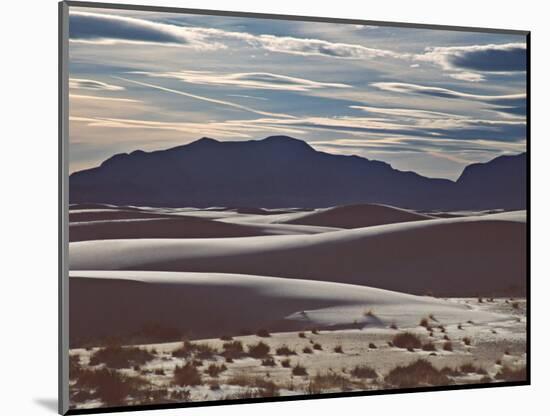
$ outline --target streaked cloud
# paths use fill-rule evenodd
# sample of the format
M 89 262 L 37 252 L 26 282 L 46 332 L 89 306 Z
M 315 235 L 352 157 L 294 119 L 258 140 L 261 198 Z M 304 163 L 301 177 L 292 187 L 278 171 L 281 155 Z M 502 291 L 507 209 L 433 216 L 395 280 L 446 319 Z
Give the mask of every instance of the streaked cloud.
M 99 91 L 120 91 L 124 90 L 124 87 L 90 79 L 70 78 L 69 81 L 69 89 L 79 89 Z
M 282 90 L 291 91 L 307 91 L 315 89 L 328 88 L 351 88 L 351 86 L 343 83 L 334 83 L 317 81 L 277 74 L 265 72 L 233 73 L 223 73 L 208 71 L 179 71 L 177 72 L 160 72 L 156 73 L 148 72 L 135 72 L 138 74 L 154 77 L 176 79 L 187 83 L 209 85 L 220 85 L 256 89 Z

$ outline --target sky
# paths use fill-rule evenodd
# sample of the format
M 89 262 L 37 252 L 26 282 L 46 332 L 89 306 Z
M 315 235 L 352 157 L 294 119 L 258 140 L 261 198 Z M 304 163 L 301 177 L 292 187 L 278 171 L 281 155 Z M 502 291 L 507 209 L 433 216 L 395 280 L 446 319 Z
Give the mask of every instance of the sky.
M 273 135 L 287 135 L 306 141 L 316 150 L 337 154 L 352 154 L 389 163 L 396 169 L 416 172 L 424 176 L 457 179 L 467 164 L 486 161 L 503 154 L 517 154 L 526 150 L 526 36 L 440 30 L 168 13 L 71 7 L 69 27 L 69 163 L 71 172 L 96 166 L 114 154 L 139 149 L 149 151 L 175 147 L 207 136 L 222 141 L 258 140 Z

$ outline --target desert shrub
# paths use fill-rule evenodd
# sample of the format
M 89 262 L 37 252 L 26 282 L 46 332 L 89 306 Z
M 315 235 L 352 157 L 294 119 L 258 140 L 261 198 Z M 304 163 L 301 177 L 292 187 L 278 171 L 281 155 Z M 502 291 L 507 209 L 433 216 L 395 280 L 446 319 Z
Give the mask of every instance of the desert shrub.
M 368 343 L 370 344 L 368 345 L 370 349 L 377 349 L 377 347 L 374 343 L 370 342 L 372 343 Z
M 450 367 L 447 366 L 443 368 L 439 371 L 443 374 L 450 377 L 456 377 L 461 375 L 461 373 L 459 370 L 450 368 Z
M 526 365 L 515 369 L 505 366 L 496 374 L 495 379 L 499 380 L 508 381 L 525 381 L 527 378 L 527 374 Z
M 448 335 L 444 335 L 443 339 L 447 341 L 450 341 L 450 337 L 449 339 Z
M 308 394 L 319 394 L 323 392 L 336 389 L 341 390 L 347 390 L 351 384 L 348 379 L 340 375 L 333 373 L 329 373 L 325 374 L 318 374 L 310 380 L 307 390 Z
M 244 374 L 239 374 L 228 379 L 226 382 L 229 385 L 235 385 L 243 387 L 249 387 L 248 392 L 254 395 L 251 397 L 273 397 L 279 395 L 279 387 L 273 382 L 264 378 L 251 376 Z
M 209 382 L 209 386 L 210 390 L 215 391 L 221 390 L 220 389 L 220 385 L 218 381 L 213 380 Z
M 321 350 L 323 349 L 321 345 L 322 344 L 316 343 L 313 344 L 313 349 L 317 350 Z
M 341 345 L 337 345 L 339 346 L 334 347 L 334 352 L 337 353 L 343 353 L 343 349 Z
M 463 328 L 462 324 L 458 324 L 457 327 L 457 329 L 462 330 Z
M 317 329 L 312 329 L 311 332 L 313 334 L 317 334 L 315 335 L 319 334 L 319 333 Z
M 403 348 L 407 349 L 411 348 L 413 349 L 422 347 L 422 344 L 420 338 L 414 334 L 407 332 L 401 333 L 394 336 L 392 341 L 393 345 L 399 348 Z
M 257 336 L 262 337 L 269 337 L 271 336 L 269 332 L 265 329 L 259 329 L 256 333 Z
M 79 389 L 84 388 L 93 391 L 93 395 L 102 401 L 105 405 L 109 406 L 124 405 L 128 396 L 134 395 L 148 383 L 142 377 L 132 377 L 121 374 L 114 370 L 104 368 L 97 370 L 83 370 L 78 379 L 76 385 Z
M 437 322 L 439 322 L 437 318 L 432 314 L 430 314 L 429 317 L 430 320 Z
M 388 341 L 387 344 L 389 347 L 394 347 L 394 345 L 392 341 Z
M 298 335 L 300 338 L 306 338 L 306 336 L 304 332 L 299 332 Z
M 398 327 L 396 323 L 394 322 L 393 321 L 390 325 L 390 328 L 396 330 L 398 329 Z
M 297 365 L 292 369 L 292 374 L 296 376 L 307 376 L 307 372 L 306 368 L 299 364 L 295 364 Z
M 465 337 L 461 340 L 463 341 L 465 345 L 470 346 L 472 342 L 471 338 L 469 337 Z
M 478 303 L 483 303 L 484 302 L 482 297 L 479 297 L 478 299 Z
M 446 341 L 443 345 L 443 350 L 448 351 L 453 351 L 453 346 L 452 342 L 448 341 Z
M 214 364 L 210 364 L 206 370 L 206 373 L 211 377 L 218 377 L 219 374 L 227 370 L 227 368 L 224 364 L 218 365 Z
M 428 318 L 422 318 L 420 321 L 419 325 L 423 327 L 427 328 L 429 327 L 429 323 Z
M 372 309 L 368 309 L 370 310 L 366 310 L 363 315 L 366 317 L 374 317 L 375 315 Z
M 449 383 L 449 380 L 447 376 L 435 368 L 432 364 L 425 360 L 420 359 L 415 362 L 406 366 L 399 366 L 391 370 L 387 377 L 385 379 L 386 382 L 392 386 L 403 388 L 408 387 L 414 387 L 426 385 L 444 385 Z
M 502 361 L 501 359 L 497 359 L 495 362 L 495 364 L 500 366 L 501 364 L 502 366 Z
M 201 367 L 203 365 L 203 361 L 197 359 L 193 359 L 195 360 L 192 360 L 192 364 L 196 367 Z
M 470 320 L 468 320 L 467 323 L 471 325 L 475 325 L 474 321 Z
M 200 385 L 202 381 L 201 376 L 197 368 L 190 363 L 183 366 L 177 366 L 174 371 L 173 384 L 180 386 L 191 386 Z
M 250 345 L 248 348 L 248 355 L 254 358 L 266 358 L 268 355 L 270 351 L 270 347 L 266 344 L 262 342 L 260 342 L 254 345 Z
M 290 349 L 288 346 L 284 345 L 276 349 L 276 355 L 288 356 L 292 355 L 296 355 L 296 353 L 295 351 Z
M 187 358 L 192 355 L 195 351 L 196 346 L 192 343 L 189 341 L 184 341 L 182 346 L 172 352 L 172 356 L 178 358 Z
M 366 365 L 360 365 L 362 366 L 357 366 L 351 370 L 350 374 L 354 377 L 364 379 L 364 378 L 369 379 L 374 379 L 378 377 L 378 376 L 375 370 L 370 367 Z
M 285 359 L 281 361 L 281 363 L 282 367 L 287 368 L 291 367 L 290 366 L 290 359 Z
M 264 366 L 271 367 L 276 366 L 276 363 L 274 359 L 272 358 L 265 358 L 267 359 L 263 359 L 261 364 Z
M 223 343 L 223 350 L 221 354 L 226 360 L 230 359 L 232 360 L 227 362 L 232 362 L 233 359 L 241 358 L 246 355 L 244 351 L 243 345 L 241 341 L 234 341 L 230 342 Z
M 459 367 L 460 372 L 467 374 L 473 373 L 476 374 L 487 374 L 487 371 L 480 367 L 477 367 L 471 363 L 465 363 Z
M 221 337 L 220 335 L 220 340 L 225 341 L 232 341 L 233 339 L 233 337 L 226 335 L 222 335 Z
M 126 347 L 112 346 L 98 349 L 91 357 L 89 364 L 92 366 L 100 364 L 105 364 L 107 367 L 115 369 L 126 368 L 131 368 L 136 365 L 142 365 L 154 358 L 153 354 L 146 350 L 134 347 Z
M 519 305 L 520 306 L 518 302 L 514 302 L 513 301 L 512 306 L 514 309 L 519 309 Z
M 159 369 L 155 369 L 154 372 L 155 375 L 165 375 L 165 373 L 164 369 L 160 368 Z
M 422 350 L 425 351 L 435 351 L 437 350 L 435 344 L 433 342 L 429 342 L 422 345 Z
M 304 347 L 302 351 L 304 352 L 302 353 L 308 354 L 312 354 L 313 352 L 313 350 L 309 347 L 305 346 L 307 347 Z

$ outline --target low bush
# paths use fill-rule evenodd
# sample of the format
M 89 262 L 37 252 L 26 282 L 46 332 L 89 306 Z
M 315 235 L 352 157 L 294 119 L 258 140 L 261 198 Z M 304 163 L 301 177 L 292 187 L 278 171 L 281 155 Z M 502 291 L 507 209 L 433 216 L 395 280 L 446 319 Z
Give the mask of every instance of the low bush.
M 174 371 L 173 384 L 180 386 L 191 386 L 200 385 L 202 381 L 201 376 L 197 368 L 190 363 L 188 363 L 183 366 L 177 366 Z
M 406 332 L 405 333 L 401 333 L 394 336 L 392 341 L 393 345 L 399 348 L 410 349 L 421 348 L 422 343 L 419 337 L 412 333 Z
M 385 380 L 389 385 L 401 388 L 425 386 L 426 385 L 444 385 L 449 384 L 449 380 L 447 376 L 435 368 L 432 364 L 425 360 L 421 359 L 406 366 L 399 366 L 390 371 Z

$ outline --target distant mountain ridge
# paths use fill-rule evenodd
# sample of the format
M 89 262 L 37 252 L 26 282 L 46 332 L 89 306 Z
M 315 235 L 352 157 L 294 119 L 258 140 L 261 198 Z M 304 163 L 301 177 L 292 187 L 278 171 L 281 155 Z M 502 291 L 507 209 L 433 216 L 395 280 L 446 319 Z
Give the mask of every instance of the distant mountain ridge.
M 416 173 L 396 170 L 386 163 L 357 156 L 336 155 L 317 151 L 303 141 L 287 136 L 271 136 L 261 140 L 222 142 L 207 137 L 188 144 L 154 152 L 137 151 L 113 155 L 97 167 L 73 173 L 70 177 L 70 203 L 102 203 L 159 206 L 193 206 L 198 207 L 219 206 L 242 207 L 323 207 L 364 203 L 380 203 L 416 209 L 523 209 L 526 205 L 527 171 L 526 154 L 498 157 L 490 162 L 467 166 L 457 181 L 424 177 Z

